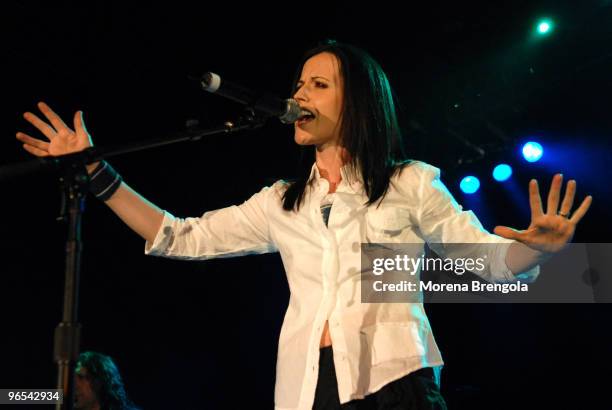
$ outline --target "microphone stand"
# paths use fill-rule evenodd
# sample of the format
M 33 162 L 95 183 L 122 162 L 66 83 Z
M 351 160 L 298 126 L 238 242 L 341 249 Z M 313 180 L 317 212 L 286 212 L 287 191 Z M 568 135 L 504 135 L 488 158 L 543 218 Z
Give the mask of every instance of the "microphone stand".
M 53 157 L 44 157 L 0 167 L 0 182 L 11 180 L 23 175 L 53 168 L 59 172 L 60 176 L 59 180 L 62 191 L 61 215 L 58 220 L 67 222 L 68 228 L 65 252 L 65 276 L 63 313 L 62 320 L 54 330 L 54 360 L 57 365 L 57 389 L 63 390 L 63 401 L 56 404 L 56 410 L 72 410 L 74 406 L 74 370 L 79 354 L 81 325 L 78 321 L 78 305 L 81 258 L 83 246 L 81 235 L 81 224 L 89 182 L 89 177 L 85 165 L 107 158 L 166 145 L 190 141 L 195 142 L 204 137 L 224 133 L 234 133 L 239 131 L 259 128 L 264 125 L 267 118 L 259 115 L 250 106 L 236 122 L 227 121 L 223 125 L 207 129 L 200 129 L 192 126 L 175 137 L 129 144 L 110 149 L 91 147 L 79 152 Z

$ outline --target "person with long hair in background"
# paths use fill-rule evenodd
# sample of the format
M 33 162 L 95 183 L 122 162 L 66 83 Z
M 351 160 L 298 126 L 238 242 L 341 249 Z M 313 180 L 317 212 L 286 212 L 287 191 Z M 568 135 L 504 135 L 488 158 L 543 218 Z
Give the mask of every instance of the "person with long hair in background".
M 111 357 L 97 352 L 88 351 L 80 354 L 75 367 L 75 396 L 73 408 L 81 410 L 138 410 L 130 400 L 127 395 L 122 378 L 116 365 Z

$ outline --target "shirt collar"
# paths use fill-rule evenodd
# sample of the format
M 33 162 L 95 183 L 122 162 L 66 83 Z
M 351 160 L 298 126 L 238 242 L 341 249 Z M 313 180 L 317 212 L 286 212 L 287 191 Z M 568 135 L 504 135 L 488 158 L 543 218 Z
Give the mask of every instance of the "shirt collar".
M 341 166 L 341 175 L 342 179 L 335 192 L 360 193 L 363 187 L 361 173 L 358 169 L 355 176 L 348 165 Z M 315 162 L 312 166 L 308 181 L 309 183 L 311 182 L 318 187 L 323 179 Z

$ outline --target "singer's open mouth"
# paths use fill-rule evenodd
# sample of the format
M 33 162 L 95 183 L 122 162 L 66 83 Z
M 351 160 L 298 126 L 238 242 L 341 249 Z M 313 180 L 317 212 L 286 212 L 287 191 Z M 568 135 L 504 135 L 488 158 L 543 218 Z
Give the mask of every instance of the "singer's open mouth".
M 314 117 L 304 117 L 300 119 L 297 122 L 298 125 L 303 125 L 312 121 L 313 119 L 314 121 Z
M 303 109 L 303 111 L 305 114 L 300 117 L 297 121 L 298 126 L 299 125 L 302 125 L 311 121 L 315 119 L 315 115 L 311 112 L 309 110 Z

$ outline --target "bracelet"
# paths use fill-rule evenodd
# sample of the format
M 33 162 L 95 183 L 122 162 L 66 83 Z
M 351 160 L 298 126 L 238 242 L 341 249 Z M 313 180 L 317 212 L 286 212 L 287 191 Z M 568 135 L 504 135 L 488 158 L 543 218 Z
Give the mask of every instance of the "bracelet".
M 101 161 L 97 167 L 93 171 L 90 176 L 90 181 L 89 188 L 90 192 L 94 194 L 95 197 L 103 201 L 107 201 L 116 191 L 122 183 L 122 177 L 111 167 L 109 163 L 105 161 Z

